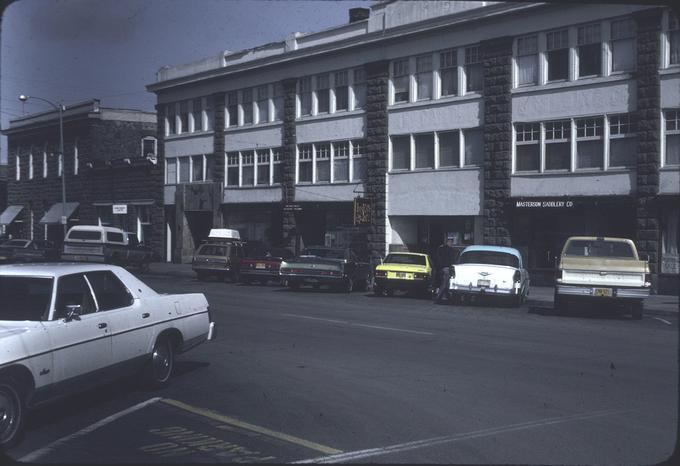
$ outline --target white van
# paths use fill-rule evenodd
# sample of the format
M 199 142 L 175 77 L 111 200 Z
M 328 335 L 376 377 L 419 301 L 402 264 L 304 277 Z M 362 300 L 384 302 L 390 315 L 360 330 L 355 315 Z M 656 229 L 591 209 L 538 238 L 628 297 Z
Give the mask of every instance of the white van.
M 153 252 L 150 248 L 138 243 L 134 234 L 115 227 L 88 225 L 73 226 L 68 232 L 65 240 L 61 259 L 67 261 L 94 262 L 126 265 L 127 264 L 138 265 L 145 270 L 152 260 Z

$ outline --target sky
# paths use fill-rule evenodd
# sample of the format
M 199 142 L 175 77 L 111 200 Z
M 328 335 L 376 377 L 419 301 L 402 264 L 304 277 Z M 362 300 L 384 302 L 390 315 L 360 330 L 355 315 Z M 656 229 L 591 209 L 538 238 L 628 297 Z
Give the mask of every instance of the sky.
M 293 32 L 314 32 L 348 22 L 348 10 L 355 7 L 370 7 L 373 1 L 327 0 L 304 1 L 288 0 L 16 0 L 2 11 L 0 43 L 0 120 L 2 128 L 8 127 L 9 120 L 27 114 L 50 110 L 51 106 L 36 99 L 23 103 L 17 99 L 20 94 L 32 95 L 65 105 L 94 98 L 99 99 L 103 107 L 125 108 L 154 111 L 155 94 L 146 91 L 145 86 L 155 81 L 155 74 L 161 66 L 187 63 L 215 55 L 225 50 L 238 51 L 271 42 L 280 41 Z M 0 163 L 7 163 L 6 137 L 0 136 Z

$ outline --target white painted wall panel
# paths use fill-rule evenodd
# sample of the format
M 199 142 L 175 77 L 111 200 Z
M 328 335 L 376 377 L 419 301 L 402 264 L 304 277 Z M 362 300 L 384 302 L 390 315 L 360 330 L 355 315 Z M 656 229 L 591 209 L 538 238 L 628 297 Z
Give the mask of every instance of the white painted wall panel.
M 225 131 L 225 152 L 231 151 L 246 150 L 261 148 L 280 147 L 282 144 L 282 125 L 276 125 L 259 128 L 255 127 L 247 130 L 229 131 Z
M 391 228 L 391 238 L 389 244 L 398 245 L 413 244 L 417 243 L 417 217 L 390 216 L 389 220 Z
M 295 202 L 330 202 L 353 201 L 355 197 L 362 196 L 361 191 L 365 191 L 364 185 L 356 182 L 351 184 L 336 184 L 314 185 L 296 185 L 295 190 Z
M 512 96 L 512 121 L 538 121 L 584 115 L 600 115 L 604 113 L 624 113 L 636 110 L 636 84 L 633 79 L 620 82 L 605 82 L 587 86 L 567 87 L 547 90 L 543 92 L 519 93 Z
M 335 118 L 322 118 L 303 121 L 298 121 L 296 128 L 296 136 L 298 144 L 303 143 L 361 138 L 365 137 L 365 113 L 354 114 Z
M 189 155 L 210 154 L 214 153 L 213 144 L 213 133 L 205 135 L 174 139 L 165 139 L 165 154 L 166 158 Z
M 444 105 L 434 105 L 397 108 L 391 108 L 389 112 L 389 119 L 388 128 L 389 134 L 401 134 L 475 127 L 482 125 L 483 109 L 483 101 L 480 97 L 474 100 L 452 101 Z
M 660 178 L 659 181 L 660 182 L 659 191 L 660 194 L 680 194 L 680 169 L 662 169 L 659 173 Z
M 278 202 L 282 201 L 282 192 L 280 187 L 268 187 L 266 188 L 250 188 L 224 189 L 224 193 L 223 204 L 249 203 L 255 203 Z
M 661 75 L 661 104 L 663 108 L 676 107 L 680 107 L 680 74 L 676 74 L 672 75 Z
M 481 215 L 482 209 L 482 201 L 483 177 L 481 169 L 465 169 L 461 170 L 447 170 L 393 174 L 389 174 L 388 216 L 401 215 Z
M 511 197 L 571 196 L 614 195 L 628 195 L 635 192 L 636 180 L 634 170 L 625 172 L 581 174 L 542 175 L 528 176 L 514 175 L 511 179 Z

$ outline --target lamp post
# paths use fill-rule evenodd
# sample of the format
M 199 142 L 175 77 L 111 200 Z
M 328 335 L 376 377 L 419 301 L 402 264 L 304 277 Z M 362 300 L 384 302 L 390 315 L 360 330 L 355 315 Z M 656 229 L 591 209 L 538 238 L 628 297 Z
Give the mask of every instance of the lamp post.
M 61 158 L 61 170 L 62 192 L 62 215 L 61 222 L 63 226 L 63 240 L 65 240 L 67 231 L 66 206 L 65 171 L 66 173 L 65 166 L 64 144 L 63 137 L 63 115 L 64 107 L 61 103 L 58 105 L 46 99 L 40 97 L 23 95 L 23 94 L 18 97 L 21 102 L 25 102 L 29 99 L 35 99 L 40 100 L 49 104 L 59 111 L 59 127 L 60 139 L 59 154 Z

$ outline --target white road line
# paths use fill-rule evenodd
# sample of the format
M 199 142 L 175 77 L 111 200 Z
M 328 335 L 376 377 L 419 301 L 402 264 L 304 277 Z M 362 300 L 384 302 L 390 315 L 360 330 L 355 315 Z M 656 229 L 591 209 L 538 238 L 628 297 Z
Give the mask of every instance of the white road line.
M 458 441 L 489 436 L 544 426 L 603 416 L 618 414 L 635 410 L 605 410 L 568 416 L 549 418 L 504 426 L 463 433 L 404 443 L 385 447 L 362 450 L 293 462 L 298 464 L 309 463 L 341 463 L 358 460 L 363 460 L 370 457 L 396 453 Z
M 52 452 L 58 447 L 70 441 L 88 434 L 126 415 L 143 408 L 153 403 L 160 401 L 161 397 L 155 397 L 126 409 L 101 420 L 79 431 L 55 441 L 44 447 L 27 454 L 18 460 L 20 462 L 34 462 L 41 457 Z
M 338 323 L 353 326 L 363 327 L 384 330 L 425 335 L 434 335 L 434 333 L 418 331 L 388 327 L 373 325 L 357 323 L 346 321 L 313 317 L 295 314 L 284 313 L 283 315 L 291 317 L 301 318 L 320 321 L 334 323 Z
M 657 317 L 652 317 L 652 318 L 660 321 L 663 322 L 668 325 L 672 325 L 672 323 L 671 322 L 661 318 Z

